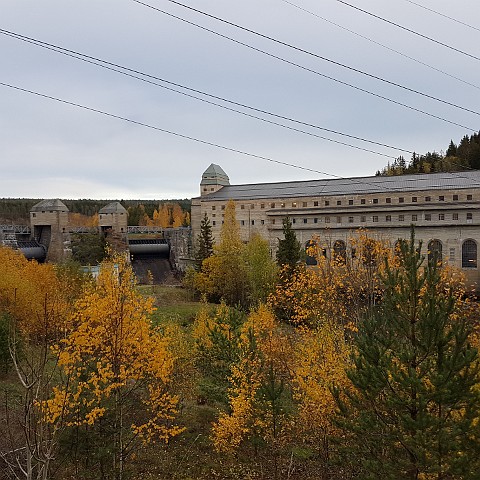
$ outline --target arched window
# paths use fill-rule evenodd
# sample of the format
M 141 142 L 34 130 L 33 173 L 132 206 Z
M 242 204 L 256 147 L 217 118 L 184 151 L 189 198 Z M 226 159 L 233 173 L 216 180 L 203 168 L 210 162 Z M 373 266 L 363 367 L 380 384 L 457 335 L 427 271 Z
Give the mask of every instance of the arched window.
M 440 240 L 434 239 L 435 240 L 431 240 L 428 244 L 428 262 L 431 264 L 441 264 L 442 262 L 442 243 Z
M 338 240 L 334 242 L 333 248 L 334 260 L 339 263 L 344 264 L 346 261 L 346 246 L 345 242 L 341 240 Z
M 306 265 L 317 265 L 317 261 L 316 257 L 318 248 L 317 247 L 317 243 L 313 240 L 308 240 L 305 245 L 306 259 Z
M 477 268 L 477 245 L 476 241 L 470 239 L 464 241 L 462 245 L 462 268 Z

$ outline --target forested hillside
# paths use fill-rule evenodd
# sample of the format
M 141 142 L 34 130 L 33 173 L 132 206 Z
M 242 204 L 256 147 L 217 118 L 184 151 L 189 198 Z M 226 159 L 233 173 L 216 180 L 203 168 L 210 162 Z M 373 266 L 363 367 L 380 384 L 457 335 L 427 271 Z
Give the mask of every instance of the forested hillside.
M 173 205 L 178 204 L 184 212 L 190 212 L 190 207 L 191 203 L 190 199 L 181 199 L 177 200 L 120 200 L 120 203 L 129 211 L 129 225 L 141 225 L 146 215 L 152 220 L 155 209 L 160 210 L 163 205 Z M 43 199 L 24 198 L 20 199 L 8 198 L 0 199 L 0 223 L 28 223 L 30 210 L 32 206 L 41 201 Z M 80 214 L 89 217 L 93 217 L 103 207 L 114 200 L 76 199 L 78 200 L 62 200 L 68 208 L 70 212 Z
M 445 152 L 439 153 L 435 151 L 422 154 L 413 153 L 410 161 L 406 161 L 404 157 L 400 156 L 391 164 L 389 164 L 380 171 L 376 171 L 376 175 L 381 176 L 401 175 L 405 174 L 462 171 L 474 169 L 480 169 L 480 133 L 475 133 L 470 136 L 466 135 L 461 139 L 457 146 L 452 139 Z

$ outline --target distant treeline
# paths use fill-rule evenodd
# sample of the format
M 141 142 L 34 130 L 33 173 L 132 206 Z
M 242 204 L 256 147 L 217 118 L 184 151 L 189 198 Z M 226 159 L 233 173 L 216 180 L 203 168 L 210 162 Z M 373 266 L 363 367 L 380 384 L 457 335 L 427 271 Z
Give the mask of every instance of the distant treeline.
M 480 169 L 480 132 L 469 136 L 464 136 L 457 146 L 452 139 L 445 153 L 432 151 L 422 155 L 414 153 L 408 163 L 403 156 L 398 157 L 392 164 L 389 164 L 380 171 L 375 172 L 377 176 L 388 176 L 419 173 L 429 173 L 474 170 Z
M 178 204 L 184 212 L 190 212 L 191 203 L 190 199 L 174 200 L 119 200 L 122 205 L 129 211 L 129 225 L 138 225 L 141 217 L 145 214 L 152 218 L 154 211 L 164 204 Z M 29 219 L 29 213 L 33 205 L 41 201 L 43 199 L 36 199 L 24 198 L 20 199 L 8 198 L 0 199 L 0 223 L 26 223 Z M 87 216 L 92 216 L 98 213 L 99 210 L 114 200 L 102 200 L 80 199 L 78 200 L 62 200 L 68 208 L 71 213 L 78 213 Z

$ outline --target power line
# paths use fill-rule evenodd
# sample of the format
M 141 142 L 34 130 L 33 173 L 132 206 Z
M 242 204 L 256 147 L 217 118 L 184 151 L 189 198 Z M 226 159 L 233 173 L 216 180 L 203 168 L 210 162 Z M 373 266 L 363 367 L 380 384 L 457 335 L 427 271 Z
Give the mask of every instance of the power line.
M 442 13 L 410 0 L 403 0 L 409 3 L 431 12 L 448 19 L 462 25 L 472 29 L 480 32 L 480 28 L 479 28 L 457 19 Z
M 418 59 L 386 45 L 371 38 L 361 34 L 344 26 L 330 20 L 297 4 L 287 0 L 279 0 L 294 7 L 302 11 L 318 18 L 326 22 L 365 40 L 399 55 L 437 72 L 470 86 L 480 90 L 480 86 L 476 85 L 461 78 L 429 64 Z
M 343 0 L 335 0 L 338 2 L 361 12 L 378 19 L 384 22 L 389 24 L 425 39 L 449 49 L 469 57 L 476 60 L 480 61 L 480 57 L 474 55 L 440 41 L 428 36 L 406 27 L 384 18 L 371 12 L 362 9 Z
M 450 106 L 480 116 L 480 112 L 462 106 L 420 91 L 364 71 L 354 67 L 350 66 L 296 46 L 240 25 L 226 20 L 217 16 L 207 13 L 174 0 L 165 0 L 174 4 L 234 27 L 281 45 L 335 65 L 368 77 L 410 92 Z M 139 0 L 131 0 L 137 3 L 146 6 L 151 7 L 151 6 Z
M 118 115 L 70 101 L 17 86 L 0 81 L 0 85 L 19 91 L 61 103 L 79 108 L 130 123 L 165 133 L 195 142 L 246 156 L 259 159 L 265 160 L 270 162 L 324 175 L 331 176 L 337 178 L 344 178 L 337 175 L 286 162 L 273 159 L 269 157 L 254 154 L 198 138 L 172 131 L 153 125 L 142 122 Z
M 0 33 L 13 38 L 86 62 L 121 74 L 165 89 L 239 114 L 288 129 L 353 148 L 357 148 L 372 153 L 385 156 L 391 158 L 396 158 L 384 154 L 318 135 L 254 115 L 211 101 L 199 97 L 156 82 L 151 80 L 152 79 L 212 98 L 244 108 L 302 125 L 354 139 L 408 153 L 413 153 L 413 151 L 360 137 L 319 126 L 317 125 L 267 111 L 188 87 L 187 86 L 135 70 L 94 57 L 87 55 L 36 39 L 18 34 L 4 29 L 0 29 Z M 141 76 L 148 77 L 143 79 Z
M 237 149 L 187 135 L 172 131 L 153 125 L 142 122 L 118 115 L 70 101 L 24 88 L 0 81 L 0 85 L 29 94 L 79 108 L 84 110 L 120 120 L 139 126 L 145 127 L 150 129 L 195 142 L 253 158 L 264 160 L 269 162 L 302 170 L 352 182 L 359 183 L 379 185 L 379 183 L 372 181 L 362 182 L 360 178 L 347 178 L 334 174 L 291 163 L 278 160 L 268 157 L 247 152 Z M 455 172 L 445 172 L 445 173 L 462 178 L 462 175 Z M 394 190 L 387 187 L 387 190 Z M 381 186 L 385 189 L 385 184 Z
M 262 54 L 314 74 L 351 88 L 376 97 L 389 102 L 416 112 L 471 131 L 475 131 L 475 128 L 463 125 L 445 118 L 425 111 L 401 102 L 363 88 L 338 79 L 322 73 L 318 71 L 289 60 L 256 47 L 228 36 L 220 33 L 191 21 L 153 6 L 140 2 L 137 0 L 132 0 L 165 15 L 176 19 L 187 24 L 191 25 L 220 37 L 228 40 Z

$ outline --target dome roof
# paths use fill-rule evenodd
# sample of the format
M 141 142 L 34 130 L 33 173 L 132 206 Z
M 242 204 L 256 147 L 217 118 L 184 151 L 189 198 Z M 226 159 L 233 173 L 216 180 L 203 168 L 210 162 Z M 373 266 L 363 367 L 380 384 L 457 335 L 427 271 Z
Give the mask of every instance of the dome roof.
M 230 185 L 229 178 L 228 176 L 220 166 L 212 163 L 205 171 L 202 176 L 201 185 L 221 185 L 225 186 Z

